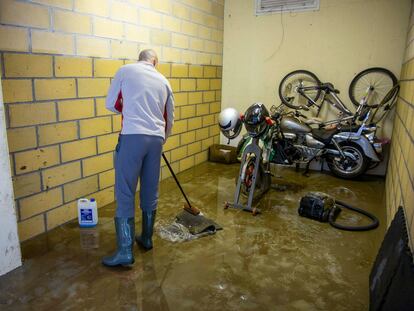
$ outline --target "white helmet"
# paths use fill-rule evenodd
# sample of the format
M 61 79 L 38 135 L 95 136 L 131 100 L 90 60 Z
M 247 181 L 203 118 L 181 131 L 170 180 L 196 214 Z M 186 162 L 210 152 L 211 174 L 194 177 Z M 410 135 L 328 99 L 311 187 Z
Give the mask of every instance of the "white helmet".
M 218 119 L 220 129 L 224 136 L 230 139 L 232 139 L 238 136 L 242 128 L 242 121 L 239 113 L 236 109 L 232 108 L 227 108 L 220 112 Z

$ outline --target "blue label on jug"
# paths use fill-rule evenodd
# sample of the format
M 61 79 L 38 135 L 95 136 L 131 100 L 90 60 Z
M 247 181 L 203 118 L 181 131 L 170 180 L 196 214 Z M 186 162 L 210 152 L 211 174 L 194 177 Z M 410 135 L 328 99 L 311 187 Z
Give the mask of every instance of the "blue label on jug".
M 80 209 L 81 218 L 81 222 L 93 222 L 93 218 L 92 211 L 91 209 Z

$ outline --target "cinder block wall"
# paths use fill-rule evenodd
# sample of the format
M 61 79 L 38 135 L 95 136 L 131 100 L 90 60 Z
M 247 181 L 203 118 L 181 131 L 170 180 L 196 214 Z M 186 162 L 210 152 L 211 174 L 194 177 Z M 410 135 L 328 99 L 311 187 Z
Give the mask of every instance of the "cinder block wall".
M 390 223 L 399 206 L 403 206 L 405 211 L 411 240 L 411 250 L 414 251 L 414 152 L 414 13 L 412 4 L 410 22 L 407 37 L 405 53 L 401 75 L 401 88 L 395 116 L 392 140 L 391 152 L 386 181 L 386 195 L 387 217 L 388 224 Z
M 0 0 L 0 61 L 4 99 L 7 110 L 7 129 L 16 203 L 18 211 L 20 240 L 23 241 L 49 230 L 76 217 L 76 200 L 81 197 L 95 197 L 100 207 L 114 201 L 113 151 L 121 125 L 120 116 L 109 113 L 104 106 L 105 95 L 116 70 L 123 64 L 136 61 L 139 50 L 148 47 L 154 48 L 160 56 L 159 70 L 169 79 L 175 93 L 176 117 L 173 134 L 163 148 L 175 171 L 180 172 L 207 160 L 208 147 L 219 140 L 217 117 L 220 110 L 221 90 L 223 23 L 223 0 L 32 0 Z M 169 176 L 163 162 L 161 179 Z

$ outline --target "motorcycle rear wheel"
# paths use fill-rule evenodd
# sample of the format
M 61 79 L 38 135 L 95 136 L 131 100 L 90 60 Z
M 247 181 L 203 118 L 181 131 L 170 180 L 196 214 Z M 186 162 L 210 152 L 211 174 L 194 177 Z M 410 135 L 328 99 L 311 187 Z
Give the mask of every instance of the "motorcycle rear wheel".
M 352 179 L 356 178 L 365 173 L 367 169 L 370 162 L 368 158 L 365 155 L 361 147 L 355 143 L 349 142 L 343 142 L 339 144 L 342 150 L 342 151 L 352 153 L 356 158 L 356 162 L 348 157 L 342 160 L 341 156 L 330 156 L 327 162 L 330 169 L 333 174 L 338 177 L 345 179 Z

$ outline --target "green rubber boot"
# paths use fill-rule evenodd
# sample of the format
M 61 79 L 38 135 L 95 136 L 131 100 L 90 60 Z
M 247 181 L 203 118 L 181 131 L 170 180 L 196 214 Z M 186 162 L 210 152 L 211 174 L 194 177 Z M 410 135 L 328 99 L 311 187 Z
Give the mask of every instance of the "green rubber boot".
M 134 243 L 133 241 L 135 233 L 135 225 L 134 218 L 126 218 L 116 217 L 115 219 L 114 217 L 117 240 L 117 251 L 113 255 L 104 257 L 102 260 L 103 265 L 111 267 L 121 265 L 130 265 L 134 263 L 133 245 Z
M 138 234 L 135 239 L 136 239 L 137 245 L 146 250 L 149 250 L 153 248 L 152 238 L 153 234 L 153 229 L 156 216 L 156 210 L 148 212 L 142 210 L 142 232 L 140 236 Z

